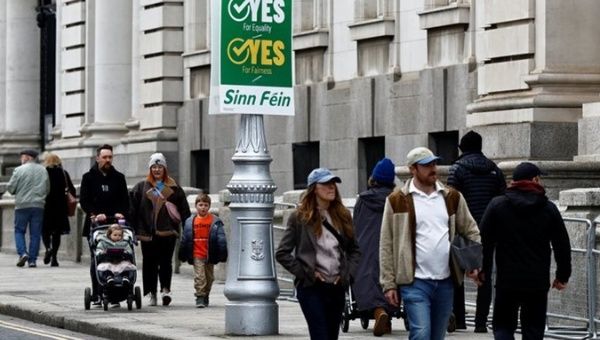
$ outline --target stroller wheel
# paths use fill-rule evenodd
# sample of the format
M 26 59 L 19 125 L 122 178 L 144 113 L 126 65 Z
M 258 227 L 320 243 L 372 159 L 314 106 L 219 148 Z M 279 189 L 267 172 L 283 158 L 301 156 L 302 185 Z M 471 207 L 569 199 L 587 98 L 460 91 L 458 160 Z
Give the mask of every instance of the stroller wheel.
M 91 306 L 91 289 L 88 287 L 86 287 L 84 291 L 84 304 L 85 310 L 89 310 Z
M 103 307 L 104 311 L 107 311 L 108 309 L 109 303 L 107 298 L 104 298 L 103 301 Z
M 140 309 L 142 305 L 142 299 L 141 290 L 139 286 L 136 286 L 134 290 L 134 294 L 135 298 L 136 309 Z
M 130 294 L 127 299 L 127 307 L 129 311 L 131 311 L 133 307 L 133 298 Z
M 369 318 L 367 317 L 361 317 L 360 320 L 361 326 L 364 330 L 368 329 L 369 323 Z
M 341 320 L 340 329 L 341 327 L 342 332 L 347 333 L 349 329 L 349 318 L 347 318 L 344 314 Z

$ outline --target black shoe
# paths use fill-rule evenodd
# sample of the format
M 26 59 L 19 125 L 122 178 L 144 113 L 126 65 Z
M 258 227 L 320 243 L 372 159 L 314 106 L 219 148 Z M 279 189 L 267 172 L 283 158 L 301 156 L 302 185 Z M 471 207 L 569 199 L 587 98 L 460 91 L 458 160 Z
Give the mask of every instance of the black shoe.
M 58 267 L 59 265 L 59 264 L 56 257 L 52 257 L 51 263 L 51 267 Z
M 29 256 L 27 254 L 23 254 L 25 255 L 20 256 L 18 261 L 16 265 L 16 266 L 21 267 L 23 267 L 28 260 L 29 260 Z
M 447 330 L 448 334 L 449 333 L 455 332 L 456 328 L 456 319 L 454 314 L 452 313 L 450 316 L 448 323 Z
M 476 325 L 474 331 L 476 333 L 487 333 L 488 331 L 486 326 L 482 325 Z
M 43 263 L 47 265 L 48 264 L 50 263 L 52 256 L 52 251 L 49 249 L 47 249 L 44 256 Z

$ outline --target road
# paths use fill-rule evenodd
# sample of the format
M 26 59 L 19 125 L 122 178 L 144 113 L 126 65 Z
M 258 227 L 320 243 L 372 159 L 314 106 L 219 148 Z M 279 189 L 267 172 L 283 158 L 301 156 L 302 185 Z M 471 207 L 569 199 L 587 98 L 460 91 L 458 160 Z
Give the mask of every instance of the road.
M 88 335 L 74 332 L 58 328 L 51 327 L 34 323 L 26 320 L 0 315 L 0 339 L 13 340 L 46 340 L 50 339 L 57 340 L 101 340 L 106 338 L 95 337 Z

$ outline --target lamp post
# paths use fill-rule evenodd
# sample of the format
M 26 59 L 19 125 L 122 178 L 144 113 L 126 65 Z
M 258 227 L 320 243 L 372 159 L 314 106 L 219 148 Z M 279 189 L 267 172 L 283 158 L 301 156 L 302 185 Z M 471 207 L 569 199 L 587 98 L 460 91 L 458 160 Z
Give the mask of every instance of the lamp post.
M 231 232 L 229 246 L 230 252 L 224 293 L 228 300 L 225 309 L 225 330 L 227 334 L 246 335 L 272 335 L 278 333 L 278 306 L 275 300 L 279 294 L 274 259 L 272 226 L 274 205 L 273 193 L 276 187 L 271 177 L 269 167 L 272 159 L 269 153 L 265 136 L 263 116 L 255 114 L 242 114 L 235 153 L 232 158 L 234 165 L 233 176 L 227 187 L 231 193 Z

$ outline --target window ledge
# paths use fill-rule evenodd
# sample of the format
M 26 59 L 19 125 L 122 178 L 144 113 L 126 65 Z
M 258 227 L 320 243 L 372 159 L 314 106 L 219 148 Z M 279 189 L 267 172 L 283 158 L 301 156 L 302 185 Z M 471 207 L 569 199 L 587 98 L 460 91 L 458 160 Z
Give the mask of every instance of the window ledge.
M 365 40 L 369 39 L 393 36 L 395 35 L 395 20 L 391 18 L 378 18 L 376 19 L 353 23 L 348 25 L 351 35 L 351 39 L 355 41 Z
M 200 50 L 182 54 L 184 68 L 192 68 L 196 67 L 207 66 L 211 64 L 211 55 L 210 50 L 206 49 L 204 50 Z
M 293 50 L 297 51 L 315 48 L 327 48 L 329 40 L 329 34 L 328 30 L 318 29 L 314 29 L 316 30 L 298 32 L 293 34 Z
M 420 29 L 430 29 L 447 27 L 461 25 L 468 26 L 470 21 L 470 5 L 460 4 L 455 3 L 451 5 L 424 11 L 417 13 L 420 17 Z

